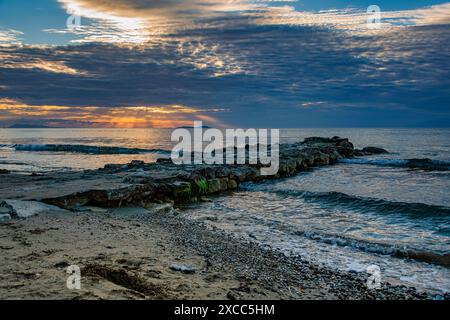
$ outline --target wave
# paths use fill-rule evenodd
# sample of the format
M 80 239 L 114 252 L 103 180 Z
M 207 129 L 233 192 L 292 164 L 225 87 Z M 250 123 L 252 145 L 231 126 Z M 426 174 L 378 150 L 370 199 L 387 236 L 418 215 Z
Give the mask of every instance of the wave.
M 417 218 L 432 217 L 450 217 L 450 207 L 424 204 L 425 203 L 413 203 L 392 201 L 381 199 L 356 196 L 334 191 L 328 192 L 315 192 L 307 191 L 285 190 L 268 191 L 273 192 L 282 196 L 290 196 L 299 197 L 312 202 L 319 202 L 327 205 L 344 207 L 361 212 L 394 213 L 402 214 Z
M 446 171 L 450 170 L 450 162 L 446 161 L 427 159 L 429 158 L 417 159 L 371 159 L 353 158 L 348 159 L 341 159 L 339 162 L 349 164 L 357 164 L 372 165 L 381 166 L 398 167 L 414 169 L 418 169 L 440 171 Z
M 169 154 L 171 151 L 160 149 L 148 149 L 132 148 L 109 146 L 76 145 L 68 144 L 20 144 L 6 145 L 2 144 L 0 148 L 8 148 L 13 149 L 18 151 L 41 152 L 68 152 L 73 153 L 96 154 L 137 154 L 152 153 Z
M 434 252 L 407 248 L 403 247 L 403 248 L 381 243 L 371 242 L 358 239 L 354 239 L 335 235 L 323 234 L 311 231 L 296 231 L 291 234 L 304 237 L 310 240 L 318 241 L 326 244 L 339 246 L 342 247 L 349 247 L 356 250 L 383 255 L 388 255 L 400 258 L 412 259 L 417 261 L 430 263 L 443 266 L 450 268 L 450 254 L 446 253 L 441 254 Z

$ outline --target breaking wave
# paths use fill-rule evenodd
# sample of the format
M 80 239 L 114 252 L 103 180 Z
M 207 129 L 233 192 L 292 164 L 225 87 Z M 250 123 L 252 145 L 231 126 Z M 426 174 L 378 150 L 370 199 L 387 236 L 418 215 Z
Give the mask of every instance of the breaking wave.
M 318 241 L 326 244 L 339 246 L 342 247 L 349 247 L 356 250 L 383 255 L 388 255 L 400 258 L 412 259 L 418 261 L 430 263 L 443 266 L 450 268 L 450 253 L 442 253 L 442 254 L 434 252 L 394 246 L 392 245 L 367 241 L 335 235 L 331 235 L 310 231 L 295 231 L 292 235 L 302 236 L 310 240 Z
M 96 154 L 135 154 L 152 153 L 169 154 L 171 151 L 160 149 L 146 149 L 132 148 L 109 146 L 76 145 L 68 144 L 15 144 L 11 145 L 0 145 L 1 148 L 7 148 L 14 149 L 18 151 L 41 152 L 66 152 L 73 153 Z
M 340 162 L 348 164 L 357 164 L 370 165 L 381 166 L 398 167 L 414 169 L 432 170 L 445 171 L 450 170 L 450 162 L 446 161 L 427 159 L 429 158 L 417 159 L 372 159 L 354 158 L 349 159 L 341 159 Z
M 305 191 L 283 190 L 268 191 L 273 192 L 282 196 L 291 196 L 303 198 L 305 201 L 317 202 L 332 206 L 339 206 L 348 208 L 360 212 L 394 213 L 403 214 L 418 218 L 431 217 L 450 217 L 450 207 L 424 204 L 425 203 L 414 203 L 390 201 L 382 199 L 374 198 L 361 197 L 338 192 L 317 192 Z

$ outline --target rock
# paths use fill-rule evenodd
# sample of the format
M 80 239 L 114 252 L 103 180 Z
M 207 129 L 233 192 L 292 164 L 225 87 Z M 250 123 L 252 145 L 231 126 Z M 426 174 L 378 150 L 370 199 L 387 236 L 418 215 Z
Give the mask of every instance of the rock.
M 319 166 L 328 165 L 329 163 L 329 159 L 328 155 L 327 155 L 323 153 L 318 153 L 315 157 L 314 164 Z
M 337 136 L 335 136 L 331 138 L 323 137 L 309 137 L 304 139 L 303 143 L 306 144 L 326 143 L 333 143 L 348 142 L 348 139 L 346 138 L 341 138 Z
M 224 191 L 228 190 L 228 178 L 220 178 L 220 191 Z
M 359 156 L 363 156 L 368 155 L 368 154 L 359 149 L 355 149 L 353 153 L 353 155 L 359 157 Z
M 187 274 L 193 274 L 197 271 L 196 270 L 194 267 L 186 265 L 182 265 L 172 264 L 170 267 L 171 270 Z
M 127 165 L 131 168 L 142 167 L 145 165 L 145 162 L 140 160 L 133 160 Z
M 11 215 L 9 214 L 0 213 L 0 223 L 3 222 L 5 222 L 11 220 Z
M 208 188 L 207 193 L 209 194 L 219 192 L 221 189 L 221 184 L 220 179 L 216 179 L 218 178 L 214 179 L 208 180 Z
M 159 204 L 155 203 L 148 203 L 150 204 L 146 204 L 145 209 L 146 209 L 150 212 L 148 213 L 169 213 L 173 212 L 174 209 L 173 206 L 175 204 L 171 203 L 163 203 Z
M 156 162 L 162 164 L 172 164 L 173 162 L 171 158 L 158 158 Z
M 362 149 L 362 152 L 370 154 L 380 154 L 387 153 L 389 152 L 384 149 L 376 147 L 372 147 L 370 146 Z
M 446 171 L 449 169 L 448 163 L 444 162 L 434 161 L 430 159 L 426 158 L 422 159 L 409 159 L 406 164 L 407 167 L 414 169 L 433 170 L 437 170 L 437 171 L 441 170 Z
M 44 213 L 71 213 L 68 211 L 55 206 L 35 201 L 10 200 L 5 200 L 0 202 L 0 207 L 6 207 L 10 212 L 11 217 L 16 218 L 25 218 L 36 215 Z
M 236 181 L 232 179 L 229 179 L 228 184 L 228 189 L 237 189 L 238 187 L 238 185 Z
M 173 189 L 173 195 L 175 200 L 179 202 L 191 200 L 190 199 L 192 196 L 192 188 L 191 183 L 183 181 L 177 181 L 171 184 L 171 185 Z
M 302 142 L 279 145 L 279 172 L 272 176 L 265 176 L 261 175 L 262 164 L 228 165 L 208 164 L 196 165 L 192 164 L 178 165 L 173 164 L 170 159 L 159 160 L 155 163 L 145 163 L 137 159 L 127 164 L 106 164 L 103 169 L 85 171 L 81 173 L 47 173 L 45 179 L 49 181 L 45 183 L 36 183 L 36 178 L 27 180 L 17 176 L 6 184 L 2 182 L 12 177 L 7 175 L 0 184 L 0 192 L 4 198 L 12 198 L 32 201 L 38 199 L 45 203 L 67 209 L 71 209 L 87 206 L 111 208 L 136 206 L 143 207 L 151 203 L 162 203 L 170 201 L 177 203 L 195 201 L 205 195 L 238 188 L 239 184 L 245 182 L 257 182 L 261 180 L 291 176 L 316 165 L 324 165 L 336 163 L 338 159 L 354 156 L 355 152 L 353 145 L 347 139 L 336 136 L 332 138 L 311 137 Z M 23 179 L 27 184 L 22 184 Z
M 6 169 L 0 169 L 0 174 L 7 174 L 12 173 L 8 170 Z

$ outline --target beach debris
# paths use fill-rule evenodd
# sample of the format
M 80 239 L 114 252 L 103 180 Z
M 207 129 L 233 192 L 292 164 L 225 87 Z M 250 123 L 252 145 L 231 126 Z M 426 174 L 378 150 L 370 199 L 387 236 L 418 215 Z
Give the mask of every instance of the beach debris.
M 184 265 L 172 264 L 170 267 L 171 270 L 179 272 L 186 274 L 194 274 L 196 271 L 197 270 L 193 267 L 188 265 Z
M 3 222 L 5 222 L 11 220 L 11 215 L 8 213 L 2 213 L 0 209 L 0 223 Z

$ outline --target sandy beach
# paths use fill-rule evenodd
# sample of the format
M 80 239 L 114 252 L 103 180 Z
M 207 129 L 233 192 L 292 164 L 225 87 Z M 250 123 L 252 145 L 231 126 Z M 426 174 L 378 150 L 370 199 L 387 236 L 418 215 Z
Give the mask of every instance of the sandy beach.
M 14 221 L 2 224 L 0 230 L 1 246 L 0 255 L 0 298 L 5 299 L 417 299 L 430 298 L 425 294 L 421 294 L 412 288 L 396 287 L 384 284 L 382 290 L 368 290 L 363 276 L 349 273 L 341 273 L 321 268 L 296 258 L 288 258 L 275 250 L 260 247 L 254 244 L 229 236 L 218 230 L 210 230 L 203 225 L 183 218 L 167 205 L 150 210 L 134 208 L 106 209 L 91 207 L 82 212 L 42 214 L 25 220 Z M 67 276 L 66 270 L 69 265 L 78 265 L 81 269 L 81 290 L 69 290 L 66 286 Z

